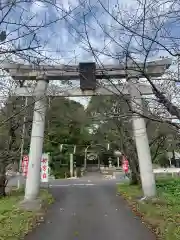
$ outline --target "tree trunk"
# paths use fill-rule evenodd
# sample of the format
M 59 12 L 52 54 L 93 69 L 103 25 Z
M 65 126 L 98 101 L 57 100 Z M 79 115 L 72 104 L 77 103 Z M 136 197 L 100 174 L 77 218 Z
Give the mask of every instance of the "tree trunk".
M 125 154 L 128 156 L 130 168 L 131 170 L 131 179 L 130 184 L 132 185 L 136 185 L 141 183 L 140 178 L 139 166 L 138 161 L 138 157 L 136 151 L 136 147 L 135 149 L 134 142 L 132 141 L 130 141 L 125 143 L 124 142 L 123 146 Z
M 5 192 L 6 184 L 6 178 L 5 171 L 2 171 L 2 169 L 0 169 L 0 198 L 6 196 L 6 190 Z
M 133 166 L 132 168 L 131 175 L 131 179 L 130 184 L 132 185 L 136 185 L 141 184 L 140 176 L 139 169 L 137 169 L 137 166 Z
M 6 154 L 4 151 L 2 154 L 1 152 L 0 161 L 0 198 L 4 196 L 6 196 L 6 190 L 5 192 L 6 186 L 6 168 L 5 159 L 8 159 L 6 158 Z
M 130 159 L 129 163 L 130 161 L 131 173 L 131 180 L 130 184 L 133 185 L 135 185 L 140 184 L 141 180 L 140 182 L 140 174 L 137 160 L 134 156 L 134 158 L 130 158 Z
M 139 183 L 139 181 L 137 175 L 133 170 L 131 174 L 131 179 L 130 184 L 133 185 L 138 185 Z

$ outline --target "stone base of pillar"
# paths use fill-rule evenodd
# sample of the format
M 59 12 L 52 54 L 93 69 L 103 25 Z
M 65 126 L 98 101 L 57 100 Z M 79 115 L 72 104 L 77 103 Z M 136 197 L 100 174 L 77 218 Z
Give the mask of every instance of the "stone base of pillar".
M 42 200 L 38 198 L 34 200 L 27 200 L 25 199 L 19 203 L 19 208 L 27 211 L 37 211 L 41 210 L 44 206 L 45 204 L 43 200 L 42 202 Z

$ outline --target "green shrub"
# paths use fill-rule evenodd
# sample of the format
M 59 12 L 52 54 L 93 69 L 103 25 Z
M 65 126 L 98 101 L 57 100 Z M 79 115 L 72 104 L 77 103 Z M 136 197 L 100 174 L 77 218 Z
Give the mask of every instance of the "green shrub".
M 64 178 L 66 177 L 64 176 L 69 177 L 70 177 L 70 173 L 68 168 L 66 167 L 62 167 L 58 168 L 58 169 L 53 171 L 53 176 L 54 174 L 55 179 Z

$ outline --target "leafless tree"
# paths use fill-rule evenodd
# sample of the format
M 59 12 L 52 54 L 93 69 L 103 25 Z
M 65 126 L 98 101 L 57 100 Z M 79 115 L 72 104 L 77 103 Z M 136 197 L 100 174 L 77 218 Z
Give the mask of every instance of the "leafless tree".
M 122 1 L 116 1 L 116 3 L 109 4 L 109 2 L 104 3 L 104 1 L 98 0 L 96 4 L 92 1 L 83 1 L 84 11 L 81 11 L 81 16 L 83 20 L 79 23 L 81 31 L 73 25 L 74 34 L 81 39 L 81 45 L 84 50 L 90 53 L 99 65 L 104 66 L 103 58 L 115 63 L 120 62 L 127 66 L 127 61 L 131 61 L 139 70 L 144 77 L 144 81 L 149 83 L 152 87 L 154 94 L 154 99 L 150 101 L 152 107 L 158 111 L 161 109 L 162 120 L 171 123 L 173 118 L 180 120 L 180 110 L 178 102 L 179 96 L 179 87 L 177 84 L 179 81 L 179 61 L 179 44 L 180 36 L 178 36 L 177 31 L 179 24 L 179 10 L 180 5 L 174 0 L 167 1 L 163 0 L 159 1 L 153 0 L 132 0 L 130 4 L 123 4 Z M 172 57 L 174 62 L 172 68 L 160 79 L 150 79 L 146 71 L 146 65 L 149 60 L 153 60 L 162 57 Z M 156 85 L 157 81 L 161 86 L 159 89 Z M 144 63 L 142 68 L 140 67 L 139 62 Z M 89 17 L 94 24 L 89 24 Z M 99 45 L 95 39 L 99 39 L 100 44 Z M 180 127 L 174 123 L 178 129 Z M 68 23 L 69 19 L 65 18 Z M 112 83 L 112 79 L 108 79 Z M 161 91 L 165 89 L 165 92 Z
M 9 63 L 30 64 L 35 67 L 41 64 L 48 64 L 52 65 L 61 61 L 61 50 L 58 49 L 59 44 L 52 44 L 53 36 L 55 40 L 57 33 L 57 29 L 61 27 L 61 24 L 64 18 L 68 16 L 71 11 L 65 11 L 60 4 L 53 1 L 38 1 L 32 0 L 28 1 L 20 0 L 0 0 L 0 7 L 1 12 L 0 21 L 0 63 L 1 67 Z M 1 69 L 0 75 L 1 77 L 0 89 L 1 101 L 0 124 L 0 133 L 1 137 L 0 152 L 0 196 L 5 195 L 5 188 L 6 180 L 5 173 L 7 164 L 8 164 L 18 159 L 20 151 L 22 129 L 22 125 L 24 120 L 24 115 L 27 115 L 27 124 L 32 121 L 32 116 L 28 117 L 28 111 L 32 110 L 35 99 L 32 97 L 27 106 L 24 105 L 24 99 L 21 97 L 12 97 L 13 89 L 18 86 L 21 87 L 36 83 L 29 81 L 21 81 L 13 80 L 9 75 L 7 69 Z M 51 11 L 51 16 L 47 14 Z M 54 26 L 56 26 L 56 30 L 54 30 Z

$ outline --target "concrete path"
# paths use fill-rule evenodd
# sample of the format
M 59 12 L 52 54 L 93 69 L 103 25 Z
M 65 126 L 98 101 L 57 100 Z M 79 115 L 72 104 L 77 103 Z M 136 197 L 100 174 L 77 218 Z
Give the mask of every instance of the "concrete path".
M 70 181 L 67 185 L 67 181 L 62 184 L 62 182 L 54 181 L 50 189 L 55 198 L 55 203 L 49 210 L 44 223 L 40 224 L 36 229 L 25 238 L 25 240 L 68 240 L 101 240 L 99 239 L 108 240 L 156 240 L 155 236 L 145 227 L 138 218 L 134 216 L 122 198 L 116 195 L 116 185 L 115 181 L 98 179 L 98 175 L 86 177 L 80 181 L 76 180 Z

